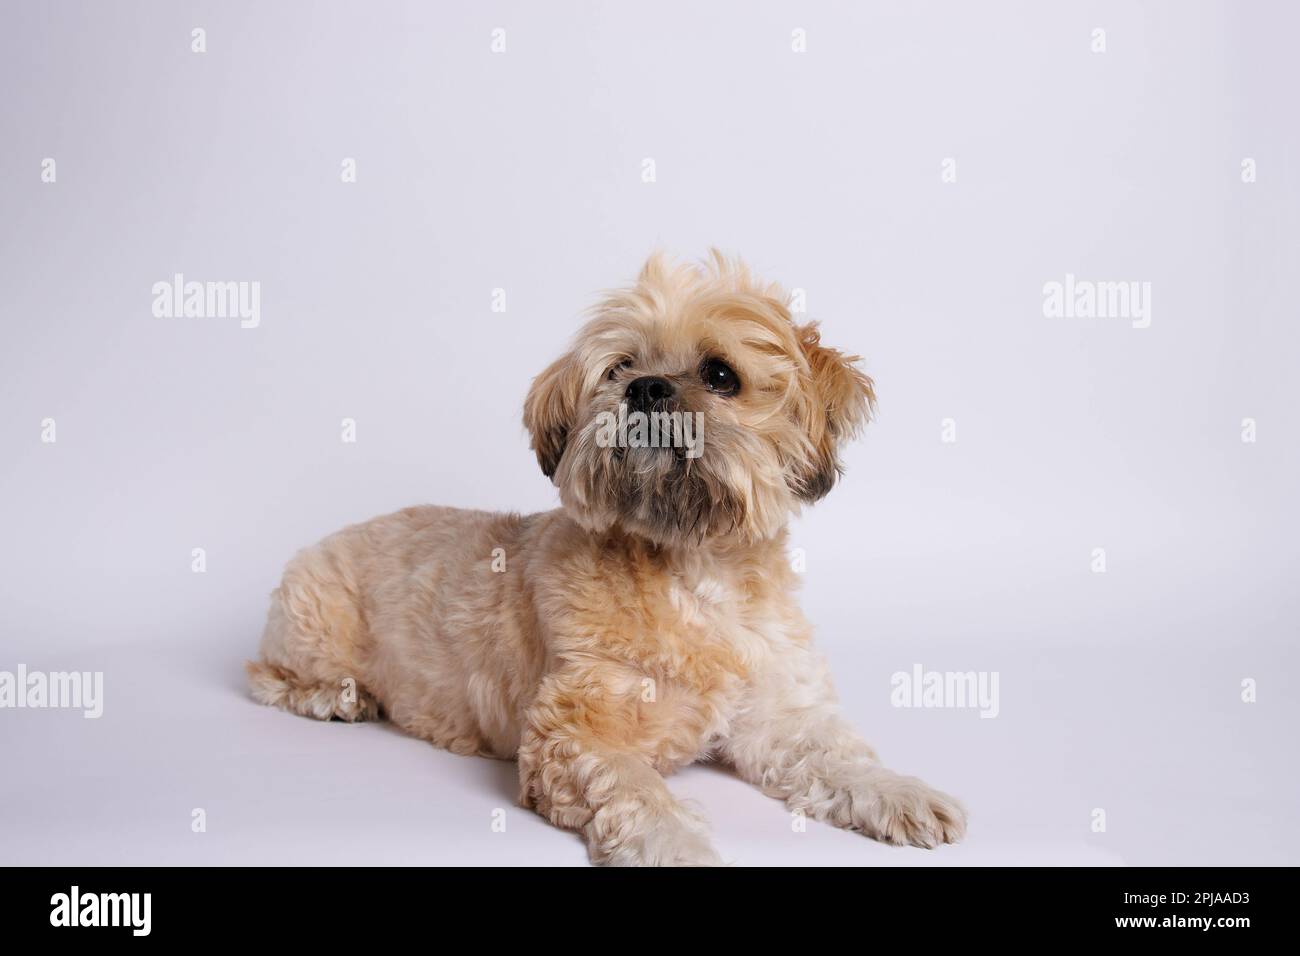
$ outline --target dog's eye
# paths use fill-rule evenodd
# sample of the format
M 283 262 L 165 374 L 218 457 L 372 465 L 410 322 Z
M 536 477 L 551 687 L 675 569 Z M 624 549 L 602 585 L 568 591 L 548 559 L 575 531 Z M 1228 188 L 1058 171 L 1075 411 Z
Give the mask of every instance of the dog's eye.
M 613 380 L 619 372 L 631 366 L 633 362 L 629 359 L 625 359 L 610 368 L 607 373 L 607 380 Z
M 701 367 L 701 376 L 706 385 L 714 392 L 726 395 L 734 395 L 740 390 L 740 381 L 736 373 L 725 363 L 717 359 L 707 359 Z

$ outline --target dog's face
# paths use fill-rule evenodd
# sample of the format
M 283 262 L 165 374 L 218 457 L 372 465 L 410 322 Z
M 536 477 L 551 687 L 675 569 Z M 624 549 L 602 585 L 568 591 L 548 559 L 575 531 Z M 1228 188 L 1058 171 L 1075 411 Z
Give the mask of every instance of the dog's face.
M 650 258 L 634 287 L 608 295 L 576 338 L 573 348 L 534 380 L 525 404 L 524 420 L 541 468 L 558 486 L 565 509 L 583 526 L 595 531 L 617 528 L 665 546 L 731 535 L 748 542 L 772 536 L 802 503 L 817 500 L 830 490 L 839 472 L 838 446 L 865 423 L 874 401 L 871 380 L 853 365 L 857 359 L 821 345 L 815 325 L 794 325 L 779 287 L 756 284 L 745 269 L 715 253 L 703 270 Z

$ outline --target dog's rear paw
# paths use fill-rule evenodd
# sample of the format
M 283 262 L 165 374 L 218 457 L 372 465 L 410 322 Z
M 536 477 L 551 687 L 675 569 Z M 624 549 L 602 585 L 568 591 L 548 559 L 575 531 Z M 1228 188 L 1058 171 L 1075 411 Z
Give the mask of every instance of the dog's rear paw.
M 318 680 L 305 680 L 288 668 L 262 661 L 249 661 L 245 666 L 251 692 L 254 699 L 262 703 L 321 720 L 336 719 L 351 722 L 378 719 L 380 711 L 378 702 L 351 677 L 342 677 L 335 683 Z
M 956 799 L 930 787 L 918 778 L 902 776 L 881 767 L 870 771 L 851 791 L 852 827 L 883 842 L 929 848 L 960 841 L 965 835 L 967 818 L 966 811 Z

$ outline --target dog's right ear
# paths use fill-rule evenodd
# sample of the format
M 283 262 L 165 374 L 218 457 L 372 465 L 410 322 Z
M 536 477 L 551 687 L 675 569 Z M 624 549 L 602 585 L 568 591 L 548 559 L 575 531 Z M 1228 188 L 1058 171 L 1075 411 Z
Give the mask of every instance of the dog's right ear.
M 794 328 L 809 369 L 807 426 L 809 440 L 813 453 L 805 467 L 797 472 L 796 494 L 805 501 L 814 502 L 829 492 L 840 474 L 839 445 L 859 431 L 869 419 L 875 407 L 874 382 L 856 366 L 859 358 L 822 345 L 816 322 Z
M 534 379 L 525 401 L 523 422 L 531 437 L 530 446 L 535 453 L 544 475 L 553 479 L 563 454 L 570 429 L 573 425 L 581 392 L 581 376 L 578 363 L 571 353 L 557 360 Z

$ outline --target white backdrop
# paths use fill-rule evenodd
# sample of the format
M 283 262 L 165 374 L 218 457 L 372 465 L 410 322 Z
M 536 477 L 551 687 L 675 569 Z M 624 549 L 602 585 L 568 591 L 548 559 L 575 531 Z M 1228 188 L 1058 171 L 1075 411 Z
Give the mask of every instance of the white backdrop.
M 347 523 L 420 502 L 527 511 L 555 506 L 518 421 L 528 379 L 561 350 L 599 290 L 628 281 L 655 246 L 695 258 L 715 244 L 805 295 L 828 343 L 861 353 L 880 394 L 880 418 L 847 456 L 847 479 L 793 528 L 806 559 L 805 603 L 852 715 L 889 762 L 963 798 L 973 814 L 967 843 L 935 852 L 890 849 L 814 824 L 797 834 L 786 811 L 716 768 L 690 768 L 670 784 L 711 811 L 720 852 L 741 863 L 1300 863 L 1297 755 L 1297 319 L 1292 277 L 1300 249 L 1295 5 L 1280 3 L 740 3 L 118 3 L 6 4 L 0 52 L 0 669 L 103 671 L 103 717 L 68 710 L 0 709 L 0 863 L 583 862 L 581 842 L 515 807 L 512 765 L 453 757 L 383 726 L 319 724 L 253 705 L 241 683 L 280 567 L 297 548 Z M 892 707 L 890 676 L 915 666 L 999 674 L 1000 714 Z M 260 284 L 259 319 L 156 317 L 152 286 L 174 277 Z M 1077 280 L 1149 283 L 1149 320 L 1045 316 L 1044 284 Z

